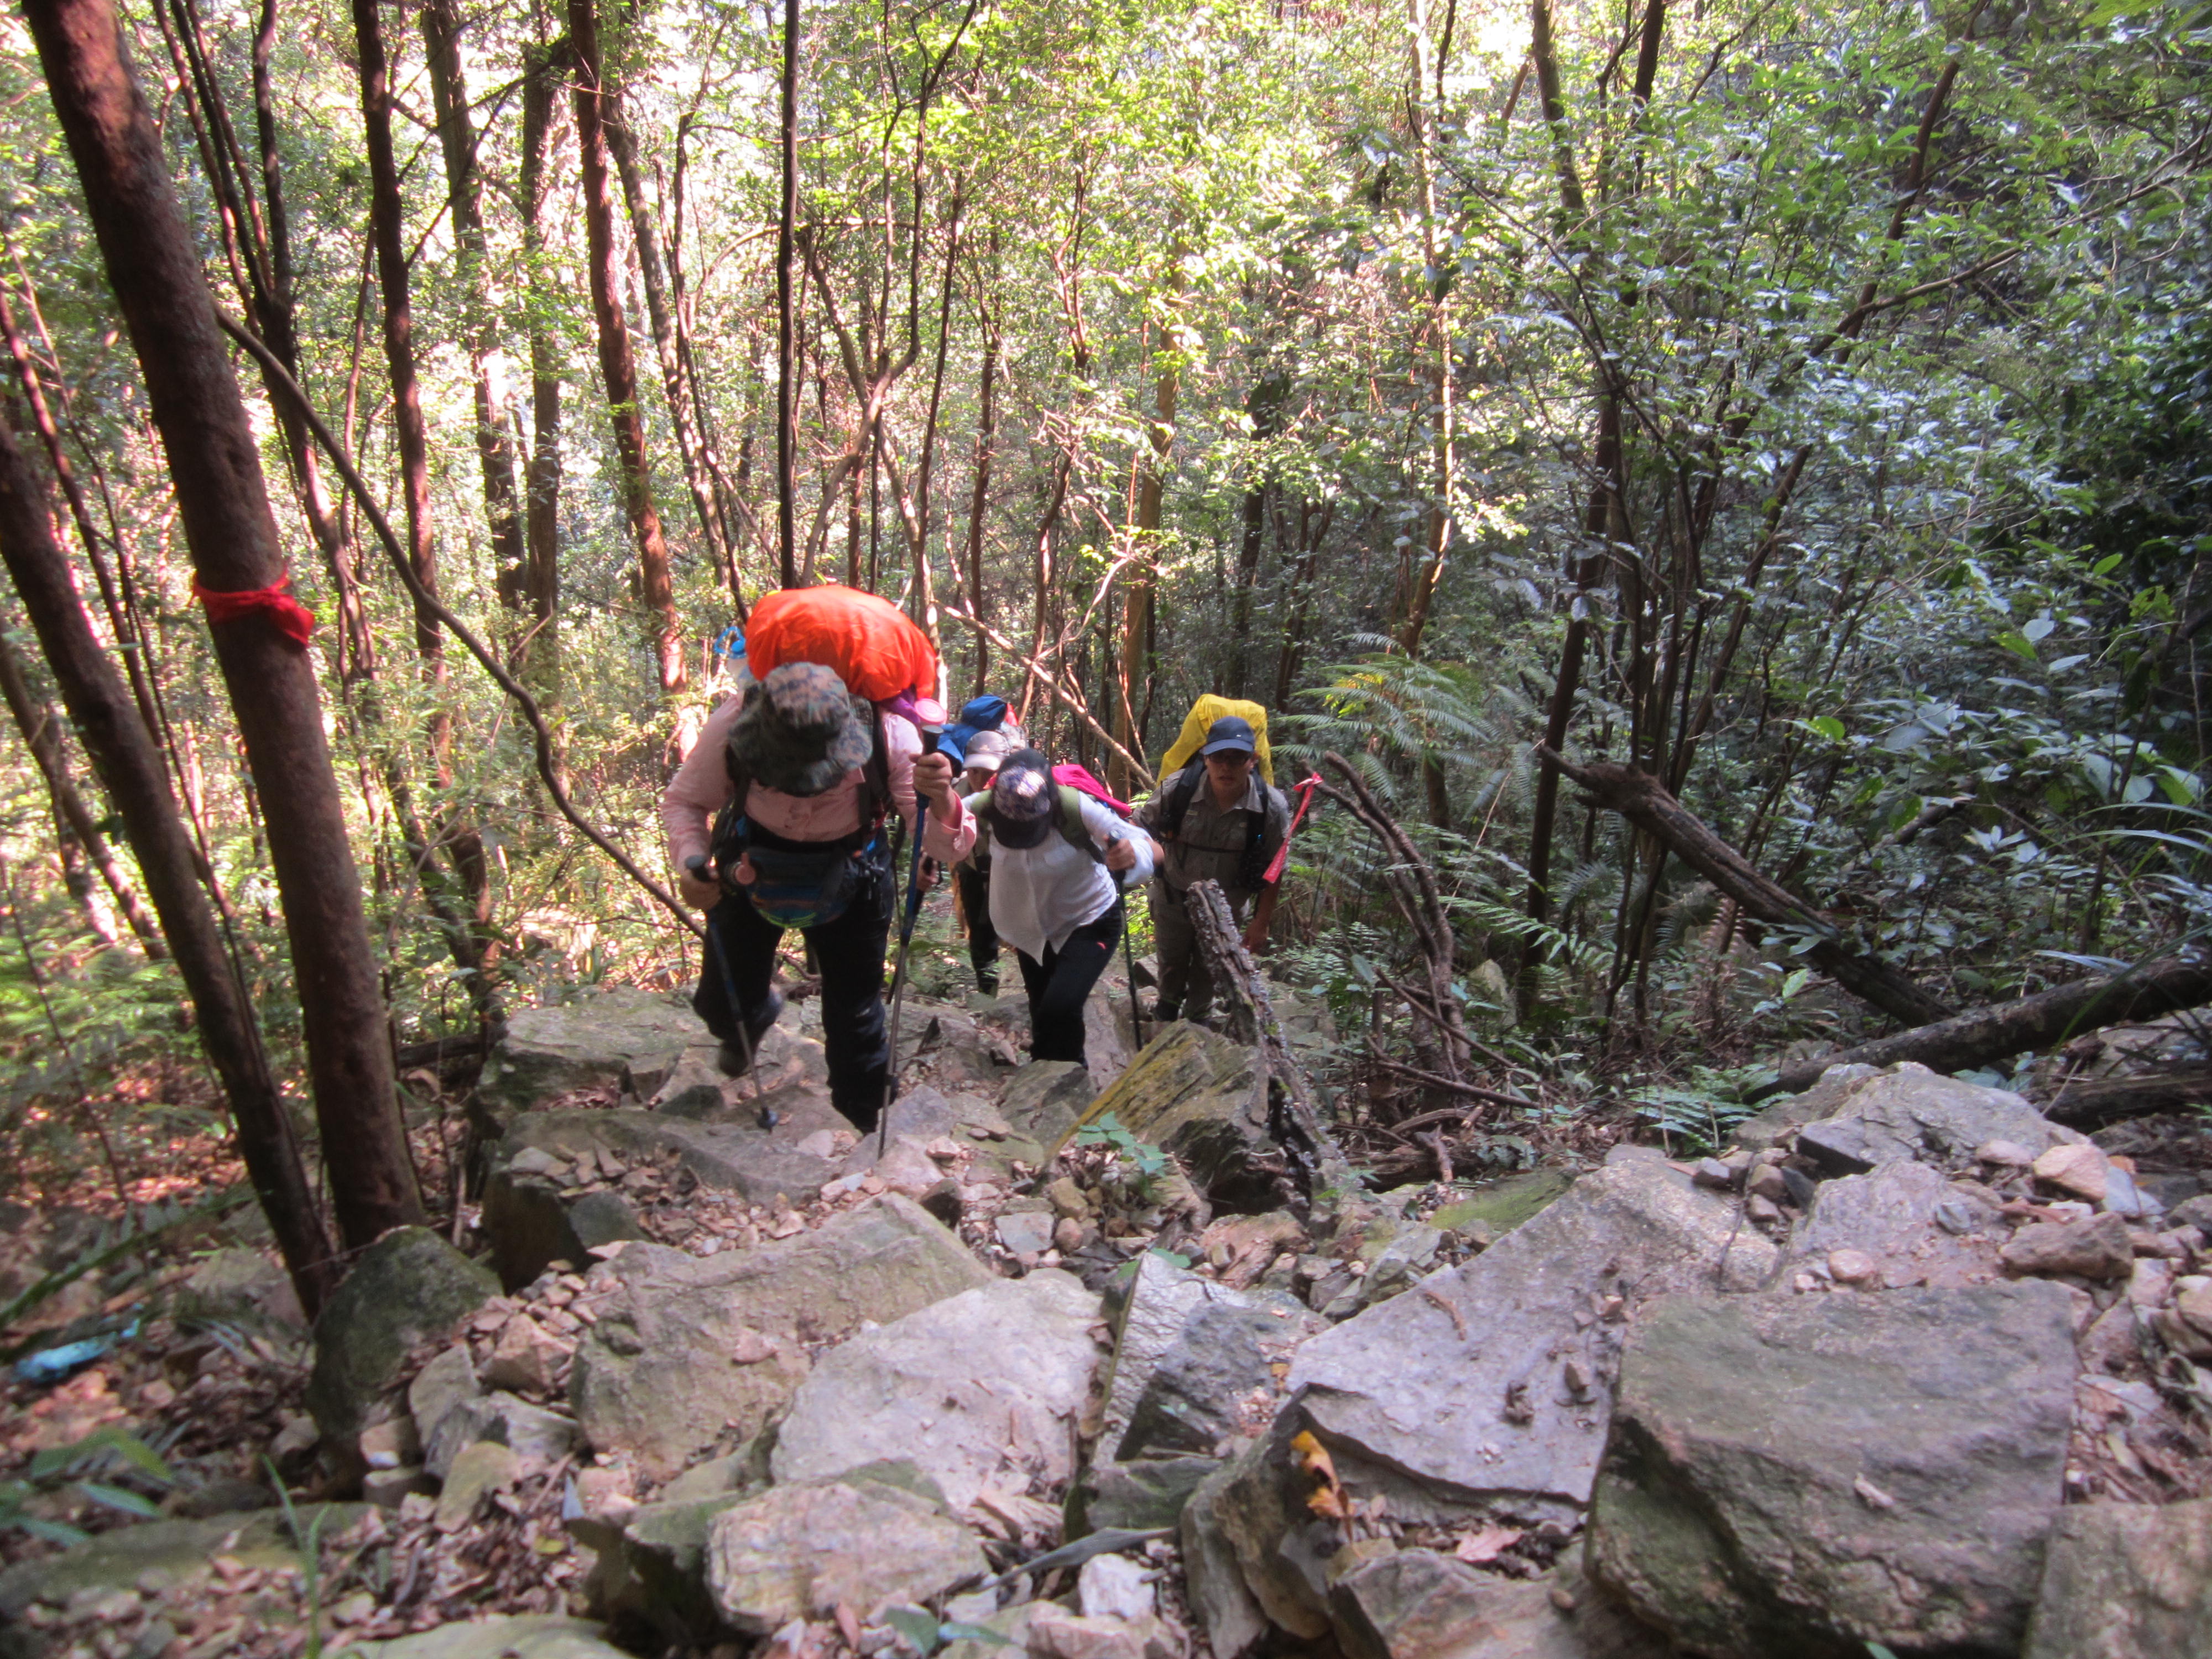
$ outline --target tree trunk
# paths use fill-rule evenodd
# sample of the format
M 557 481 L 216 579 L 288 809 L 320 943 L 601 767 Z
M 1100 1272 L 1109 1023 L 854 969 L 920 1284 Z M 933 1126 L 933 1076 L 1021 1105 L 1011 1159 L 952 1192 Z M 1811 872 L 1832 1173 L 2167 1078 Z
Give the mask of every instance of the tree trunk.
M 615 242 L 605 126 L 605 93 L 594 0 L 569 0 L 570 44 L 573 58 L 574 111 L 587 240 L 589 278 L 601 366 L 617 445 L 625 506 L 638 554 L 641 598 L 655 619 L 655 645 L 661 691 L 672 696 L 686 688 L 687 671 L 681 628 L 674 604 L 670 559 L 653 493 L 634 356 L 620 301 L 620 259 Z
M 378 0 L 355 0 L 353 9 L 371 190 L 371 228 L 382 301 L 384 352 L 392 398 L 394 434 L 399 456 L 410 567 L 425 593 L 436 596 L 438 580 L 427 432 L 413 346 L 410 282 L 396 157 L 392 143 L 390 68 L 380 29 Z M 489 868 L 481 837 L 463 815 L 441 805 L 433 814 L 438 835 L 461 881 L 460 904 L 435 891 L 441 882 L 433 851 L 418 830 L 410 836 L 417 872 L 480 1018 L 489 1024 L 503 1016 L 492 975 L 488 943 L 491 916 Z M 441 792 L 452 788 L 452 715 L 445 705 L 447 675 L 441 629 L 428 606 L 415 600 L 416 647 L 434 699 L 428 725 L 435 779 Z M 481 224 L 471 209 L 474 234 L 481 243 Z M 507 521 L 512 524 L 511 483 Z
M 353 7 L 371 194 L 371 229 L 382 301 L 382 338 L 393 404 L 393 430 L 399 458 L 410 562 L 421 586 L 434 594 L 438 586 L 426 430 L 413 352 L 410 283 L 398 170 L 392 140 L 390 70 L 381 32 L 378 0 L 354 0 Z M 430 679 L 443 685 L 442 637 L 434 617 L 418 602 L 415 608 L 416 647 Z M 449 740 L 449 716 L 441 708 L 433 714 L 434 742 L 441 751 L 441 770 Z
M 1918 1028 L 1792 1064 L 1756 1097 L 1808 1090 L 1828 1067 L 1846 1063 L 1885 1066 L 1909 1060 L 1945 1072 L 1976 1067 L 2021 1053 L 2039 1049 L 2104 1025 L 2147 1020 L 2212 1001 L 2212 965 L 2167 958 L 2151 963 L 2134 972 L 2071 982 L 2011 1002 L 1972 1010 Z
M 70 774 L 60 729 L 53 710 L 34 695 L 13 645 L 0 634 L 0 690 L 26 744 L 46 783 L 58 822 L 83 858 L 94 866 L 149 958 L 165 959 L 170 954 L 157 927 L 147 914 Z
M 217 594 L 270 591 L 287 580 L 254 436 L 229 365 L 194 244 L 171 186 L 166 155 L 133 79 L 109 0 L 28 0 L 25 7 L 56 109 L 80 177 L 107 275 L 143 371 L 153 420 L 162 439 L 198 582 Z M 283 904 L 333 1201 L 345 1246 L 362 1248 L 392 1227 L 423 1218 L 393 1089 L 385 1013 L 343 806 L 330 762 L 313 664 L 264 612 L 256 611 L 209 625 L 270 834 L 270 858 Z M 76 716 L 91 743 L 91 721 Z
M 1154 639 L 1158 548 L 1164 499 L 1165 466 L 1174 438 L 1179 392 L 1179 373 L 1173 356 L 1176 343 L 1170 337 L 1156 356 L 1155 416 L 1149 434 L 1150 455 L 1141 469 L 1132 538 L 1132 557 L 1125 585 L 1118 680 L 1113 714 L 1115 739 L 1131 754 L 1144 753 L 1144 738 L 1137 708 L 1140 691 L 1150 677 Z M 1110 769 L 1115 789 L 1126 798 L 1134 781 L 1126 764 L 1117 759 Z M 1179 275 L 1179 245 L 1172 255 Z M 1171 275 L 1171 288 L 1180 284 Z
M 506 580 L 522 569 L 525 560 L 524 531 L 518 510 L 514 449 L 505 404 L 492 373 L 497 338 L 489 293 L 477 149 L 459 47 L 463 25 L 457 0 L 425 0 L 420 21 L 426 45 L 452 221 L 460 252 L 471 315 L 469 331 L 476 422 L 475 434 L 495 568 Z
M 1539 750 L 1540 757 L 1590 793 L 1595 804 L 1625 817 L 1711 882 L 1745 913 L 1764 922 L 1812 932 L 1820 939 L 1806 952 L 1806 958 L 1858 999 L 1914 1027 L 1950 1018 L 1953 1011 L 1888 963 L 1858 952 L 1842 941 L 1842 930 L 1833 919 L 1785 891 L 1760 874 L 1738 853 L 1669 794 L 1657 779 L 1632 767 L 1603 762 L 1577 766 L 1549 750 Z
M 1301 667 L 1313 597 L 1320 547 L 1334 518 L 1334 504 L 1300 501 L 1296 566 L 1291 580 L 1293 593 L 1290 617 L 1284 629 L 1278 654 L 1272 707 L 1280 708 L 1289 703 Z
M 984 349 L 980 376 L 978 424 L 975 455 L 975 480 L 970 502 L 968 543 L 968 596 L 970 614 L 980 619 L 985 616 L 983 561 L 984 526 L 994 454 L 996 379 L 1000 337 L 986 295 L 983 307 Z M 980 696 L 986 691 L 990 664 L 988 636 L 977 633 L 975 664 L 971 696 Z M 1041 610 L 1045 598 L 1040 592 L 1036 600 Z M 997 240 L 995 229 L 992 237 L 995 254 Z
M 195 848 L 171 794 L 161 757 L 108 652 L 94 633 L 76 592 L 67 556 L 53 541 L 35 474 L 0 422 L 0 550 L 85 747 L 118 812 L 195 1010 L 198 1037 L 226 1094 L 241 1155 L 303 1305 L 311 1319 L 340 1275 L 290 1122 L 268 1066 L 247 1000 L 223 948 L 219 925 L 199 880 Z
M 559 503 L 562 474 L 560 434 L 562 392 L 561 354 L 547 305 L 533 302 L 529 308 L 532 436 L 526 471 L 526 556 L 524 574 L 515 597 L 526 617 L 515 670 L 543 704 L 555 705 L 560 699 L 562 669 L 557 620 L 560 592 L 558 549 Z M 544 283 L 547 158 L 559 109 L 557 93 L 566 49 L 556 45 L 532 50 L 524 86 L 522 150 L 518 191 L 528 281 L 535 291 Z
M 618 92 L 605 98 L 605 136 L 622 187 L 672 428 L 701 531 L 717 570 L 724 568 L 728 555 L 728 531 L 720 516 L 700 443 L 693 433 L 690 402 L 685 392 L 684 368 L 669 301 L 667 276 L 653 204 L 646 191 L 634 132 Z
M 2051 1121 L 2086 1133 L 2132 1118 L 2197 1111 L 2212 1103 L 2212 1063 L 2196 1061 L 2159 1066 L 2145 1072 L 2069 1081 L 2041 1109 Z
M 1242 529 L 1235 586 L 1231 599 L 1230 659 L 1224 690 L 1229 697 L 1241 699 L 1246 696 L 1251 647 L 1250 633 L 1254 597 L 1264 540 L 1270 486 L 1263 474 L 1255 479 L 1244 493 L 1242 504 Z M 1264 371 L 1249 391 L 1245 405 L 1255 441 L 1265 441 L 1280 430 L 1282 408 L 1289 389 L 1288 380 L 1279 374 Z
M 797 407 L 793 258 L 797 228 L 797 65 L 799 43 L 800 0 L 785 0 L 780 112 L 781 193 L 776 252 L 776 283 L 778 313 L 778 420 L 776 448 L 779 574 L 782 587 L 798 586 L 796 532 Z
M 1450 505 L 1455 467 L 1453 337 L 1447 311 L 1438 238 L 1433 142 L 1435 123 L 1428 100 L 1432 78 L 1441 90 L 1442 62 L 1431 70 L 1426 0 L 1407 0 L 1407 18 L 1412 43 L 1412 75 L 1407 103 L 1413 127 L 1413 150 L 1424 249 L 1427 313 L 1423 327 L 1430 369 L 1421 390 L 1433 410 L 1435 422 L 1430 444 L 1427 509 L 1424 515 L 1423 558 L 1407 582 L 1399 644 L 1408 658 L 1417 658 L 1449 551 L 1452 526 Z M 1439 808 L 1444 786 L 1441 764 L 1429 757 L 1423 763 L 1432 817 L 1440 828 L 1449 828 L 1449 811 Z

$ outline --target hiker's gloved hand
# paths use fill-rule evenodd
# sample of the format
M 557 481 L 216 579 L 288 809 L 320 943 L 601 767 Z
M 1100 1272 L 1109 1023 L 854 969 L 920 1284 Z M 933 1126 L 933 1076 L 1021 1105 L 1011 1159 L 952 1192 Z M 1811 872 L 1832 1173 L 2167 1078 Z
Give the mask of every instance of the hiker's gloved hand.
M 952 790 L 954 772 L 950 757 L 940 752 L 918 756 L 914 764 L 914 783 L 918 794 L 927 799 L 938 806 L 941 816 L 949 817 L 948 804 Z
M 1134 867 L 1137 861 L 1135 846 L 1128 839 L 1116 837 L 1109 842 L 1104 854 L 1104 862 L 1108 869 L 1117 873 L 1125 872 Z

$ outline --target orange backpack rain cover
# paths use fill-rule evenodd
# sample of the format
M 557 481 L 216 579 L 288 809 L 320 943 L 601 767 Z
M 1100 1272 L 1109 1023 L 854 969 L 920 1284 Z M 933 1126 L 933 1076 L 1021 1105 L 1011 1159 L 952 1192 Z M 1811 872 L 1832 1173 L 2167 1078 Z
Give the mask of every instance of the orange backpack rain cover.
M 899 607 L 876 595 L 831 583 L 813 587 L 781 590 L 763 597 L 752 609 L 745 633 L 748 666 L 757 679 L 786 663 L 807 662 L 828 666 L 839 674 L 851 691 L 873 702 L 886 702 L 909 690 L 925 698 L 936 696 L 939 674 L 939 655 L 927 635 Z

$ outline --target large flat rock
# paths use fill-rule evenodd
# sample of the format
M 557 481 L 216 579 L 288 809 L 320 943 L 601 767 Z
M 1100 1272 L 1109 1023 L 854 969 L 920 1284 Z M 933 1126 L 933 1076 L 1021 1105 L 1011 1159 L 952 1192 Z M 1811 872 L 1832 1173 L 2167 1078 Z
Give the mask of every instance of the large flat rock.
M 1110 1115 L 1138 1139 L 1160 1146 L 1181 1158 L 1200 1191 L 1234 1192 L 1244 1186 L 1252 1158 L 1269 1145 L 1265 1096 L 1258 1088 L 1252 1050 L 1198 1026 L 1176 1022 L 1155 1038 L 1082 1112 L 1077 1124 L 1048 1146 L 1048 1158 L 1057 1156 L 1078 1127 L 1099 1123 Z M 1272 1195 L 1264 1182 L 1254 1196 Z
M 845 1605 L 868 1621 L 888 1602 L 924 1602 L 963 1579 L 988 1573 L 989 1565 L 973 1534 L 925 1499 L 878 1481 L 859 1480 L 776 1488 L 723 1510 L 710 1522 L 706 1553 L 708 1581 L 720 1615 L 733 1628 L 747 1635 L 768 1635 L 795 1618 L 822 1617 Z
M 618 1286 L 576 1353 L 570 1396 L 585 1437 L 599 1450 L 629 1449 L 648 1473 L 666 1479 L 724 1437 L 740 1441 L 757 1432 L 789 1400 L 810 1370 L 809 1349 L 848 1336 L 868 1322 L 884 1324 L 992 1279 L 954 1235 L 909 1200 L 889 1194 L 793 1238 L 702 1259 L 658 1247 L 633 1245 L 609 1265 Z
M 753 1070 L 740 1078 L 724 1076 L 716 1060 L 720 1045 L 701 1030 L 647 1103 L 654 1111 L 710 1121 L 750 1121 L 757 1116 L 757 1097 L 815 1115 L 829 1114 L 832 1123 L 843 1121 L 827 1103 L 828 1060 L 819 1036 L 800 1030 L 797 1017 L 788 1010 L 755 1044 Z
M 1018 1280 L 992 1280 L 852 1338 L 826 1355 L 799 1389 L 778 1434 L 771 1467 L 779 1483 L 823 1480 L 878 1462 L 903 1458 L 937 1484 L 954 1511 L 965 1510 L 985 1487 L 1023 1492 L 1034 1484 L 1055 1492 L 1072 1476 L 1076 1430 L 1102 1357 L 1091 1328 L 1099 1322 L 1099 1299 L 1072 1275 L 1048 1268 Z
M 2063 1512 L 2050 1540 L 2039 1598 L 2031 1625 L 2024 1659 L 2168 1659 L 2212 1653 L 2212 1499 L 2164 1505 L 2100 1504 L 2069 1507 Z
M 1032 1061 L 1012 1073 L 1000 1093 L 998 1109 L 1012 1129 L 1044 1145 L 1058 1146 L 1072 1131 L 1097 1091 L 1085 1066 L 1074 1061 Z
M 488 1055 L 477 1092 L 477 1105 L 490 1117 L 494 1133 L 507 1115 L 568 1091 L 611 1085 L 644 1098 L 657 1092 L 686 1048 L 705 1036 L 704 1027 L 680 994 L 652 993 L 628 987 L 611 987 L 572 1002 L 514 1011 L 504 1036 Z
M 2055 1145 L 2083 1139 L 2078 1133 L 2050 1122 L 2021 1096 L 1941 1075 L 1909 1060 L 1852 1085 L 1838 1115 L 1802 1125 L 1796 1132 L 1796 1149 L 1830 1176 L 1858 1174 L 1895 1161 L 1918 1161 L 1954 1174 L 1972 1170 L 1977 1147 L 1993 1140 L 2008 1141 L 2037 1154 Z
M 1115 1455 L 1123 1460 L 1223 1455 L 1266 1432 L 1279 1407 L 1281 1381 L 1299 1344 L 1328 1328 L 1320 1316 L 1285 1297 L 1249 1307 L 1206 1305 L 1194 1313 L 1151 1373 Z
M 1589 1497 L 1605 1440 L 1625 1321 L 1641 1300 L 1673 1291 L 1717 1287 L 1745 1291 L 1764 1284 L 1778 1261 L 1774 1245 L 1740 1221 L 1735 1203 L 1686 1185 L 1661 1162 L 1638 1159 L 1609 1166 L 1577 1182 L 1564 1194 L 1481 1255 L 1308 1341 L 1298 1350 L 1287 1384 L 1304 1392 L 1302 1407 L 1323 1440 L 1461 1498 L 1511 1493 L 1583 1504 Z
M 1871 1642 L 1905 1653 L 2014 1654 L 2025 1634 L 2046 1536 L 2061 1504 L 2075 1372 L 2069 1293 L 2057 1285 L 2035 1283 L 1755 1297 L 1678 1297 L 1656 1304 L 1636 1323 L 1624 1361 L 1613 1431 L 1590 1525 L 1590 1569 L 1647 1619 L 1713 1659 L 1863 1655 Z
M 1519 1580 L 1485 1571 L 1431 1550 L 1408 1548 L 1364 1564 L 1334 1584 L 1330 1597 L 1340 1646 L 1348 1659 L 1666 1659 L 1667 1643 L 1578 1583 L 1577 1592 L 1555 1597 L 1559 1585 L 1542 1580 Z
M 1255 1298 L 1194 1273 L 1158 1251 L 1148 1250 L 1138 1259 L 1134 1277 L 1113 1322 L 1114 1347 L 1107 1377 L 1099 1444 L 1104 1455 L 1118 1445 L 1154 1369 L 1176 1340 L 1192 1316 L 1205 1306 L 1249 1307 Z
M 1798 1094 L 1782 1097 L 1757 1115 L 1736 1125 L 1729 1138 L 1738 1146 L 1756 1152 L 1789 1142 L 1805 1124 L 1838 1115 L 1852 1095 L 1865 1081 L 1881 1075 L 1879 1068 L 1863 1064 L 1850 1063 L 1828 1066 L 1811 1087 Z
M 796 1126 L 785 1123 L 766 1132 L 752 1121 L 703 1121 L 635 1109 L 559 1109 L 516 1115 L 492 1161 L 494 1176 L 513 1164 L 515 1155 L 532 1147 L 572 1162 L 580 1153 L 605 1151 L 628 1164 L 672 1153 L 704 1186 L 736 1193 L 750 1203 L 769 1204 L 781 1196 L 796 1204 L 810 1201 L 837 1171 L 832 1162 L 799 1150 Z

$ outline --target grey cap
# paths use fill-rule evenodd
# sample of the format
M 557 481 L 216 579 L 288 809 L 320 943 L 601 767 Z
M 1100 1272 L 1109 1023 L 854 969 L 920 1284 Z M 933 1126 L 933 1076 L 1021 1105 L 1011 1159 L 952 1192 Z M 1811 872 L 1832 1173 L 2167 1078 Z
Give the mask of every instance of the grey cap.
M 965 748 L 964 764 L 968 769 L 990 772 L 997 772 L 1013 746 L 1001 732 L 987 731 L 979 733 L 969 741 Z

